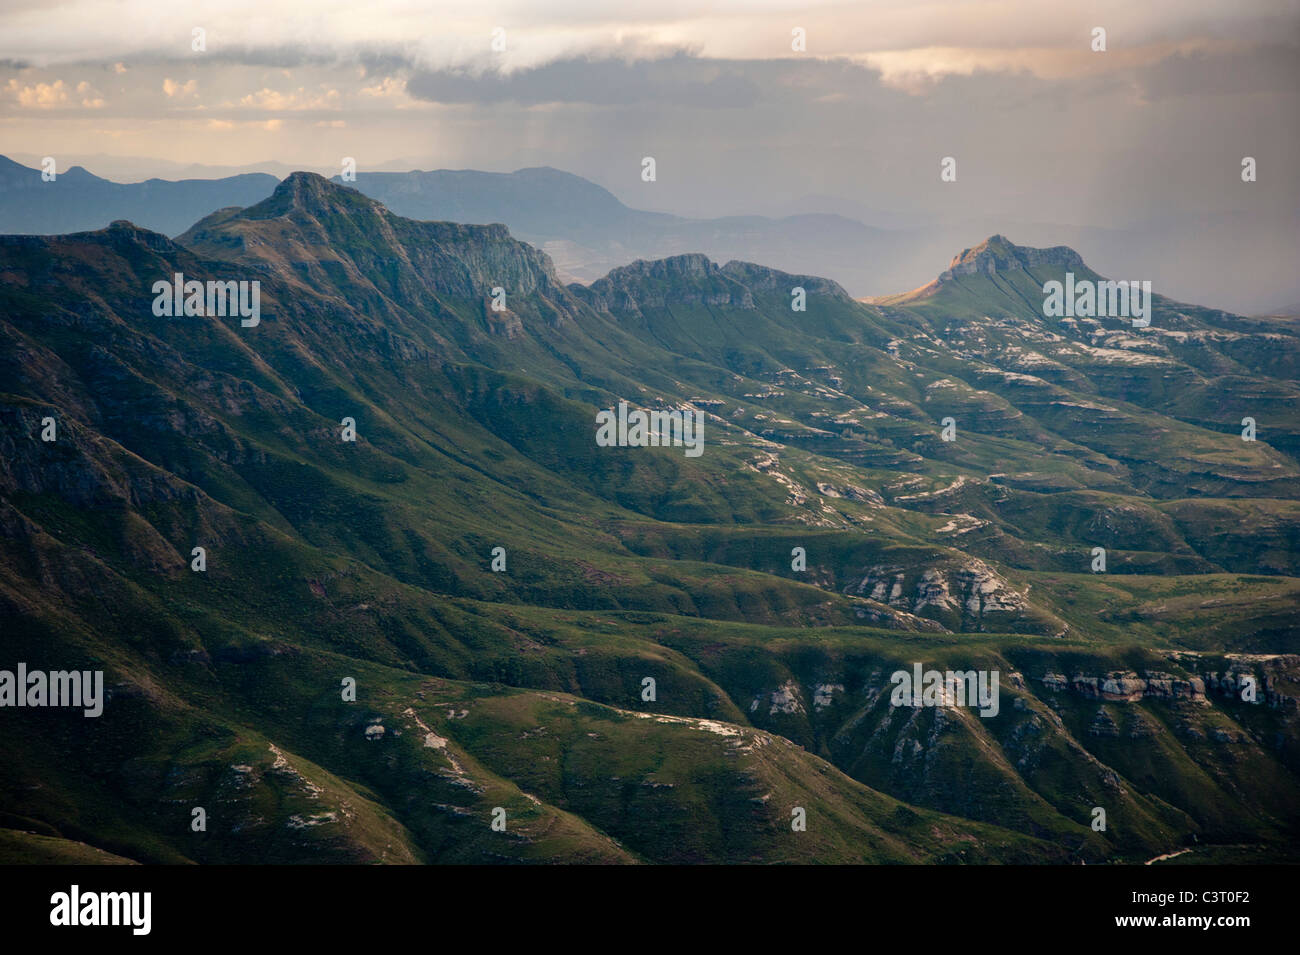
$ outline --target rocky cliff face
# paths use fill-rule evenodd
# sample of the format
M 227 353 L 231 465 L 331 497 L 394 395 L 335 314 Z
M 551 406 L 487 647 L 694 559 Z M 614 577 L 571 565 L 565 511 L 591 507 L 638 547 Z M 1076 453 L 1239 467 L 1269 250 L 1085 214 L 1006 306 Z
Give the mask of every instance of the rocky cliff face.
M 1194 702 L 1205 702 L 1205 681 L 1198 677 L 1180 678 L 1158 671 L 1146 671 L 1141 676 L 1135 671 L 1114 671 L 1098 675 L 1075 674 L 1069 678 L 1059 673 L 1047 673 L 1039 679 L 1045 689 L 1055 692 L 1070 690 L 1086 698 L 1114 702 L 1134 702 L 1147 698 L 1166 700 L 1188 700 Z
M 938 620 L 954 630 L 1015 629 L 1025 626 L 1040 632 L 1054 632 L 1053 625 L 1042 612 L 1033 609 L 1025 595 L 1014 588 L 983 561 L 969 558 L 947 560 L 927 566 L 894 564 L 871 566 L 848 591 L 909 613 Z
M 1093 805 L 1122 814 L 1131 827 L 1123 838 L 1154 848 L 1179 824 L 1163 801 L 1187 800 L 1187 780 L 1164 761 L 1168 752 L 1184 753 L 1207 768 L 1204 787 L 1194 798 L 1231 803 L 1228 826 L 1266 806 L 1273 797 L 1257 788 L 1248 793 L 1227 780 L 1251 768 L 1272 784 L 1291 787 L 1267 767 L 1275 757 L 1295 762 L 1289 739 L 1294 726 L 1299 658 L 1293 655 L 1229 663 L 1230 673 L 1196 675 L 1187 668 L 1201 663 L 1176 653 L 1158 664 L 1134 670 L 1112 669 L 1090 672 L 1076 665 L 1023 674 L 1008 654 L 985 657 L 977 665 L 1000 673 L 1000 715 L 986 720 L 945 690 L 937 706 L 895 706 L 891 701 L 892 671 L 912 672 L 908 656 L 891 649 L 884 657 L 869 650 L 831 657 L 800 648 L 782 658 L 788 669 L 771 670 L 746 689 L 751 720 L 789 735 L 813 751 L 827 750 L 853 775 L 888 780 L 887 791 L 900 798 L 981 818 L 1015 818 L 1031 832 L 1043 825 L 1046 818 L 1026 808 L 1019 795 L 1036 789 L 1056 811 L 1084 820 Z M 1240 700 L 1235 681 L 1250 671 L 1277 691 L 1253 704 Z M 984 747 L 994 747 L 1006 760 L 994 768 L 971 757 Z M 921 654 L 928 669 L 962 669 Z M 1209 795 L 1218 785 L 1228 787 L 1234 795 Z M 960 788 L 950 785 L 955 774 L 968 781 Z M 1230 692 L 1216 693 L 1215 682 L 1225 682 Z M 1170 767 L 1150 778 L 1152 765 Z
M 654 261 L 639 260 L 627 266 L 616 269 L 587 287 L 571 286 L 573 291 L 598 310 L 640 314 L 643 309 L 660 309 L 680 305 L 726 306 L 743 309 L 754 309 L 751 291 L 703 254 L 685 254 Z
M 1262 706 L 1277 711 L 1285 718 L 1294 718 L 1300 711 L 1300 699 L 1295 694 L 1300 655 L 1266 655 L 1257 661 L 1228 660 L 1223 669 L 1205 670 L 1199 675 L 1177 675 L 1157 670 L 1117 670 L 1094 674 L 1076 672 L 1069 677 L 1059 672 L 1047 672 L 1038 679 L 1045 689 L 1054 693 L 1071 692 L 1089 700 L 1132 703 L 1150 699 L 1164 701 L 1184 701 L 1208 705 L 1213 700 Z

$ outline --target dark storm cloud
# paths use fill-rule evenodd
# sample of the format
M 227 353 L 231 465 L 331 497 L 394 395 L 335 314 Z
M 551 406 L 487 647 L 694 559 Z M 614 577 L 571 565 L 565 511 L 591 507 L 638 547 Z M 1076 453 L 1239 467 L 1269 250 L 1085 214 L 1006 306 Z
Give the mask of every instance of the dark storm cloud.
M 1149 99 L 1178 96 L 1196 96 L 1233 95 L 1255 93 L 1294 93 L 1300 89 L 1300 44 L 1273 45 L 1216 54 L 1198 51 L 1185 54 L 1175 53 L 1150 66 L 1137 71 L 1138 83 L 1145 97 Z
M 456 70 L 418 71 L 407 80 L 407 92 L 415 98 L 444 103 L 515 103 L 527 105 L 561 102 L 597 105 L 671 104 L 716 109 L 748 107 L 768 97 L 768 91 L 751 74 L 757 70 L 768 72 L 781 69 L 780 64 L 700 59 L 683 52 L 659 59 L 626 61 L 620 59 L 572 58 L 507 74 Z

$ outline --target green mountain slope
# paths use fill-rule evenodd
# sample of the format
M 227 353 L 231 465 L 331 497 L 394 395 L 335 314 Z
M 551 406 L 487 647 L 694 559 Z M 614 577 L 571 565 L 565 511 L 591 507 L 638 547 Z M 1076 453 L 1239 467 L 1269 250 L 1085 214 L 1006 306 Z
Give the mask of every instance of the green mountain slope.
M 134 861 L 259 862 L 1136 861 L 1196 839 L 1290 851 L 1300 808 L 1297 481 L 1293 330 L 1159 299 L 1142 334 L 1114 319 L 1068 324 L 1042 315 L 1043 282 L 1091 272 L 1068 250 L 1026 250 L 997 237 L 963 255 L 933 286 L 890 301 L 857 303 L 831 281 L 694 255 L 632 264 L 587 287 L 562 285 L 547 257 L 496 227 L 412 221 L 321 177 L 295 173 L 253 207 L 215 211 L 174 241 L 128 224 L 62 237 L 0 237 L 0 666 L 104 668 L 112 693 L 103 717 L 6 708 L 0 811 L 7 855 L 31 856 L 36 836 L 71 840 Z M 1001 712 L 891 707 L 889 674 L 913 664 L 1002 674 Z M 700 410 L 706 450 L 596 446 L 595 414 L 624 400 L 640 408 Z M 180 272 L 186 279 L 260 282 L 260 319 L 154 316 L 152 286 Z M 1241 441 L 1239 419 L 1257 419 L 1258 441 Z M 1257 702 L 1239 699 L 1245 675 L 1257 680 Z M 193 808 L 207 810 L 207 832 L 190 830 Z M 1088 824 L 1099 805 L 1111 821 L 1103 833 Z M 191 570 L 192 548 L 205 547 L 206 570 Z M 1095 547 L 1106 548 L 1106 573 L 1092 572 Z

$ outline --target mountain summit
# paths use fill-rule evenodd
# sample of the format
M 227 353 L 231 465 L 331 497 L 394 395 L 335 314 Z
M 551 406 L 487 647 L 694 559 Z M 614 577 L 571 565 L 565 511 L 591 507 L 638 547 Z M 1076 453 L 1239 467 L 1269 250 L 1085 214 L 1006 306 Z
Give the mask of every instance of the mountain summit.
M 1004 236 L 995 234 L 973 247 L 964 250 L 952 259 L 947 270 L 939 275 L 938 281 L 943 282 L 959 275 L 981 274 L 992 275 L 1002 272 L 1048 267 L 1061 268 L 1085 268 L 1082 257 L 1068 246 L 1058 246 L 1044 249 L 1016 245 Z
M 863 300 L 878 304 L 900 305 L 928 300 L 954 286 L 961 287 L 963 278 L 980 277 L 1002 285 L 1009 282 L 1024 285 L 1026 275 L 1033 282 L 1041 275 L 1057 278 L 1067 270 L 1091 277 L 1095 276 L 1077 252 L 1066 246 L 1039 248 L 1017 245 L 1002 235 L 996 233 L 975 246 L 965 249 L 951 260 L 948 268 L 927 284 L 904 294 L 873 297 Z
M 249 218 L 268 218 L 294 210 L 317 212 L 329 209 L 340 210 L 349 209 L 373 211 L 382 204 L 362 195 L 354 189 L 336 184 L 315 173 L 304 171 L 297 171 L 290 174 L 276 186 L 270 197 L 255 205 L 249 214 Z
M 397 216 L 373 198 L 309 172 L 294 172 L 277 185 L 270 197 L 245 209 L 223 209 L 201 220 L 176 240 L 199 255 L 273 273 L 285 290 L 328 296 L 339 302 L 361 299 L 392 318 L 397 328 L 427 313 L 444 314 L 447 299 L 475 302 L 483 320 L 493 331 L 513 335 L 519 331 L 522 318 L 529 315 L 553 324 L 571 316 L 574 304 L 546 254 L 512 237 L 504 224 L 470 225 L 446 222 L 421 222 Z M 495 289 L 502 289 L 502 309 L 490 308 Z

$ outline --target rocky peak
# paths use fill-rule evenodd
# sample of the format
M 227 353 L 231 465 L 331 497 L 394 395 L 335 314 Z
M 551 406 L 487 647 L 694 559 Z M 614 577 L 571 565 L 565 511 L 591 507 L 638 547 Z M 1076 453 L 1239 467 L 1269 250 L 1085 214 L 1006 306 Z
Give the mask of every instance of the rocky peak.
M 307 171 L 295 171 L 284 178 L 272 192 L 272 198 L 282 197 L 298 204 L 307 205 L 329 201 L 342 193 L 357 192 L 351 187 L 332 182 L 319 174 Z
M 1056 272 L 1076 270 L 1091 274 L 1081 256 L 1068 246 L 1038 248 L 1016 245 L 1003 235 L 995 234 L 973 247 L 967 248 L 952 258 L 948 268 L 935 279 L 923 286 L 901 295 L 870 298 L 863 300 L 874 304 L 903 305 L 926 299 L 939 292 L 956 279 L 965 276 L 993 276 L 1042 268 Z
M 308 172 L 295 172 L 279 183 L 269 197 L 246 209 L 222 209 L 203 218 L 176 242 L 204 258 L 236 262 L 317 291 L 382 308 L 389 303 L 425 312 L 431 297 L 449 297 L 475 302 L 485 309 L 495 287 L 506 290 L 508 313 L 485 312 L 493 332 L 518 333 L 520 310 L 552 325 L 572 317 L 574 302 L 555 274 L 553 264 L 543 252 L 513 238 L 504 224 L 476 225 L 406 219 L 356 190 Z M 543 298 L 530 309 L 522 301 L 533 294 Z
M 995 234 L 974 247 L 966 249 L 952 259 L 948 269 L 939 276 L 939 281 L 944 282 L 956 276 L 976 274 L 993 275 L 998 273 L 1045 267 L 1072 269 L 1082 269 L 1086 266 L 1078 253 L 1066 246 L 1059 246 L 1042 249 L 1015 245 L 1004 236 Z
M 362 211 L 374 214 L 384 214 L 388 211 L 379 203 L 346 186 L 334 183 L 315 173 L 299 171 L 290 174 L 276 186 L 270 197 L 243 211 L 241 218 L 256 219 L 274 218 L 297 212 L 313 215 L 349 211 L 353 212 Z

